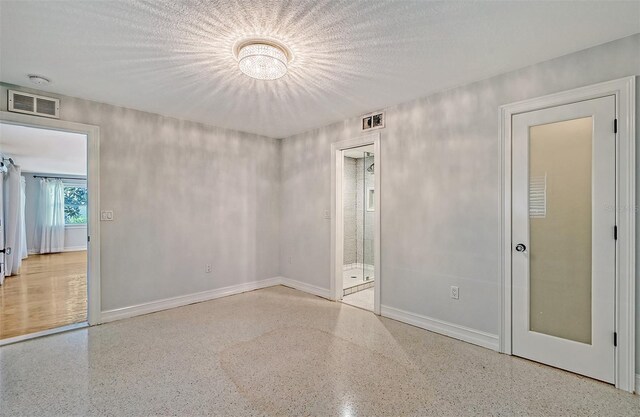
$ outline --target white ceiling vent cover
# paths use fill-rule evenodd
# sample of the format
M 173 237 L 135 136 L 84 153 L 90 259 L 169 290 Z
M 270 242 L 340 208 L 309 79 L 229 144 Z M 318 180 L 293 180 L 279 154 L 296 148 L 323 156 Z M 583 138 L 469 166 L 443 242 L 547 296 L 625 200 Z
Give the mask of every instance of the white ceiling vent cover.
M 59 118 L 59 99 L 52 98 L 28 93 L 10 90 L 8 92 L 8 111 L 13 112 L 28 114 L 52 118 Z

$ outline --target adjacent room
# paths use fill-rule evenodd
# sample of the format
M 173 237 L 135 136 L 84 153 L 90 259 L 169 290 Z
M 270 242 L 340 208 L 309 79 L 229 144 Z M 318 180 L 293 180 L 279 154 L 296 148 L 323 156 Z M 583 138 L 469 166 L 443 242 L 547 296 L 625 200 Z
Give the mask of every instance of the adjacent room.
M 353 148 L 343 151 L 343 237 L 343 245 L 342 302 L 371 311 L 374 310 L 375 275 L 374 254 L 374 241 L 375 179 L 374 174 L 375 162 L 372 144 L 364 147 Z
M 0 310 L 0 340 L 11 339 L 43 331 L 86 322 L 87 308 L 87 219 L 88 201 L 86 167 L 86 137 L 82 134 L 0 123 L 0 146 L 4 168 L 3 179 L 4 192 L 0 196 L 4 210 L 0 211 L 5 232 L 4 247 L 10 249 L 8 254 L 5 248 L 5 268 L 0 275 L 0 299 L 2 303 Z
M 19 416 L 640 416 L 640 282 L 639 229 L 640 1 L 235 0 L 231 1 L 0 0 L 0 417 Z

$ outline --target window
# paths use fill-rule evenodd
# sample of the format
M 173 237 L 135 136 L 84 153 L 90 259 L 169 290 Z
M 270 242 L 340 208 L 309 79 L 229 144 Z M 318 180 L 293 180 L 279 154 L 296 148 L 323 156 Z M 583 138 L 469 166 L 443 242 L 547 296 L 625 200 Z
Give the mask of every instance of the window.
M 64 203 L 65 225 L 69 226 L 78 225 L 87 225 L 87 188 L 85 184 L 65 184 L 64 189 Z

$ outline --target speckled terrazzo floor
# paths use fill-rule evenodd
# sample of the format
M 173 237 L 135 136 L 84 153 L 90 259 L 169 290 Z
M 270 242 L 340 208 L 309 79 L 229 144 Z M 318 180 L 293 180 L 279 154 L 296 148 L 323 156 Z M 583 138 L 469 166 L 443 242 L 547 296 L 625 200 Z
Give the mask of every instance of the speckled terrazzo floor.
M 500 354 L 375 315 L 364 310 L 314 297 L 285 287 L 275 287 L 26 342 L 0 348 L 0 416 L 134 416 L 163 415 L 188 416 L 347 416 L 406 415 L 427 416 L 510 415 L 640 416 L 640 398 L 595 381 L 521 359 Z

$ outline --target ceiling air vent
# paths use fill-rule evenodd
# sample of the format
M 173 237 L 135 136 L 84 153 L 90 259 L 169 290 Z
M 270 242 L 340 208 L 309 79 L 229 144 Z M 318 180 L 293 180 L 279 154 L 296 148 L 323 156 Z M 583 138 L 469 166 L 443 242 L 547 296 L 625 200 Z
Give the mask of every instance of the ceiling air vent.
M 385 112 L 375 112 L 366 115 L 361 118 L 361 130 L 365 131 L 384 128 L 385 126 Z
M 59 118 L 59 99 L 36 95 L 28 93 L 11 90 L 8 91 L 8 110 L 14 112 L 54 118 Z

